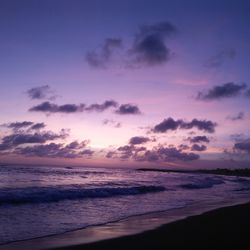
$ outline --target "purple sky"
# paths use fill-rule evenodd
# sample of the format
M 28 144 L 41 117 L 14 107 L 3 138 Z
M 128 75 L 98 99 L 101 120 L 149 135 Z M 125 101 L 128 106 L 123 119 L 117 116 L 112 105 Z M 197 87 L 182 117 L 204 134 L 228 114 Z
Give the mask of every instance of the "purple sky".
M 250 77 L 249 73 L 250 49 L 250 2 L 242 0 L 232 1 L 178 0 L 172 1 L 150 0 L 117 1 L 77 0 L 0 0 L 0 80 L 1 86 L 0 115 L 0 162 L 44 163 L 49 164 L 71 164 L 117 166 L 134 166 L 248 167 L 250 160 Z

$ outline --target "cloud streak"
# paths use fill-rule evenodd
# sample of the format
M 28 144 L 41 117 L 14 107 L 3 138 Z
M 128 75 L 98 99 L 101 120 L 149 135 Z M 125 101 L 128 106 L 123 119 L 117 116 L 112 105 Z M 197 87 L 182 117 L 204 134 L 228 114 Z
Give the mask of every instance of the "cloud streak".
M 68 135 L 67 131 L 63 129 L 62 129 L 60 133 L 54 133 L 50 131 L 41 132 L 39 133 L 37 132 L 32 134 L 30 133 L 14 133 L 3 137 L 0 146 L 0 150 L 8 150 L 20 145 L 27 144 L 31 144 L 46 143 L 47 141 L 51 141 L 59 139 L 65 139 Z
M 237 115 L 233 116 L 228 116 L 227 119 L 233 121 L 235 121 L 244 120 L 245 116 L 244 112 L 239 112 Z
M 117 108 L 114 112 L 117 114 L 122 115 L 126 115 L 131 114 L 135 115 L 137 114 L 141 114 L 141 112 L 138 106 L 133 104 L 123 104 L 119 105 L 116 101 L 112 100 L 107 100 L 100 104 L 96 104 L 98 103 L 92 104 L 87 106 L 87 105 L 82 103 L 80 104 L 70 104 L 58 105 L 47 101 L 35 106 L 32 107 L 28 110 L 31 112 L 55 113 L 61 113 L 68 114 L 72 113 L 91 112 L 103 112 L 108 109 L 113 108 Z
M 130 138 L 129 143 L 129 144 L 134 145 L 142 144 L 146 143 L 150 141 L 150 138 L 141 136 L 137 136 Z
M 44 85 L 42 86 L 31 88 L 27 91 L 27 96 L 28 94 L 29 98 L 34 100 L 37 99 L 41 100 L 42 99 L 55 99 L 55 97 L 54 93 L 51 89 L 49 85 Z
M 224 99 L 225 98 L 230 98 L 238 96 L 242 93 L 242 91 L 246 89 L 247 87 L 247 85 L 245 83 L 239 84 L 233 82 L 229 82 L 222 85 L 217 85 L 205 92 L 199 92 L 196 98 L 198 100 L 208 101 Z
M 236 55 L 236 50 L 232 48 L 228 48 L 230 49 L 225 49 L 221 51 L 207 60 L 207 61 L 204 65 L 205 67 L 210 68 L 217 68 L 221 66 L 227 61 L 235 59 Z

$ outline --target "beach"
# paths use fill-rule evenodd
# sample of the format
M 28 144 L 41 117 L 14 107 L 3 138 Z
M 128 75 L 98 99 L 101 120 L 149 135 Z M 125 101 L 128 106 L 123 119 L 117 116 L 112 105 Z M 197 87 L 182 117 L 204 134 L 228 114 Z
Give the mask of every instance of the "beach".
M 207 212 L 201 215 L 193 216 L 171 223 L 162 226 L 154 230 L 147 231 L 136 235 L 129 236 L 87 244 L 58 248 L 57 249 L 63 250 L 72 249 L 76 250 L 81 249 L 85 250 L 118 249 L 198 249 L 215 249 L 219 247 L 222 249 L 249 249 L 250 245 L 249 235 L 250 221 L 250 203 L 246 204 L 226 207 Z
M 36 250 L 54 250 L 81 249 L 86 250 L 113 249 L 179 249 L 183 247 L 190 249 L 212 249 L 222 245 L 222 249 L 249 249 L 250 243 L 248 239 L 250 223 L 250 202 L 233 205 L 225 204 L 223 207 L 214 209 L 212 204 L 206 207 L 197 207 L 181 208 L 177 210 L 173 210 L 131 217 L 123 220 L 101 225 L 56 235 L 28 240 L 14 242 L 0 246 L 0 250 L 25 250 L 29 249 Z

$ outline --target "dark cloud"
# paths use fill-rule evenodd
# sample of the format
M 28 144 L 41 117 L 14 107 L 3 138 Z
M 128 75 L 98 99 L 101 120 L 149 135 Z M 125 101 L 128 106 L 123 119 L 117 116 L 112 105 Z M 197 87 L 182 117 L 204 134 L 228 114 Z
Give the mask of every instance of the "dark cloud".
M 181 148 L 176 149 L 178 148 L 171 146 L 167 147 L 159 146 L 153 148 L 153 149 L 149 150 L 145 147 L 137 147 L 133 145 L 124 145 L 126 146 L 119 147 L 117 150 L 109 151 L 106 156 L 108 158 L 118 158 L 124 160 L 132 159 L 133 160 L 138 161 L 157 162 L 161 163 L 162 162 L 183 161 L 190 161 L 199 159 L 199 155 L 193 153 L 189 153 L 183 152 Z
M 135 148 L 133 145 L 124 145 L 126 146 L 122 146 L 118 148 L 117 147 L 117 151 L 120 151 L 121 153 L 121 154 L 120 158 L 123 159 L 127 159 L 133 156 Z
M 145 25 L 141 27 L 139 31 L 136 35 L 134 41 L 133 46 L 129 52 L 135 57 L 135 62 L 140 64 L 151 65 L 158 65 L 167 62 L 170 58 L 172 54 L 170 50 L 166 45 L 166 39 L 170 37 L 177 32 L 175 26 L 168 22 L 161 22 L 153 25 Z
M 150 141 L 150 138 L 146 137 L 138 136 L 137 136 L 130 138 L 129 143 L 129 144 L 133 145 L 142 144 L 147 142 Z
M 107 153 L 105 157 L 108 158 L 113 158 L 115 156 L 116 152 L 114 151 L 111 151 L 107 152 Z
M 138 107 L 138 106 L 130 104 L 124 104 L 120 105 L 118 109 L 114 112 L 121 115 L 134 114 L 141 114 L 141 112 L 139 108 Z
M 86 149 L 84 150 L 80 152 L 79 151 L 79 155 L 86 155 L 90 157 L 91 156 L 94 154 L 94 151 L 89 149 Z
M 204 151 L 208 148 L 204 145 L 193 144 L 191 148 L 191 151 Z
M 207 61 L 204 65 L 205 67 L 210 68 L 217 68 L 223 65 L 226 61 L 235 59 L 236 54 L 236 50 L 232 48 L 230 48 L 221 51 L 207 60 Z
M 177 147 L 181 150 L 188 150 L 189 148 L 189 146 L 185 144 L 181 144 Z
M 47 143 L 45 142 L 59 139 L 65 139 L 68 135 L 67 131 L 65 130 L 61 130 L 61 132 L 57 134 L 49 131 L 47 132 L 43 132 L 39 133 L 37 132 L 33 134 L 29 133 L 14 133 L 3 137 L 0 146 L 0 150 L 6 150 L 11 149 L 19 145 L 26 144 L 43 143 Z
M 49 144 L 37 145 L 25 147 L 19 147 L 15 149 L 14 153 L 19 155 L 30 156 L 44 157 L 55 158 L 80 158 L 84 156 L 88 156 L 89 157 L 93 155 L 94 151 L 87 149 L 82 150 L 85 146 L 85 144 L 78 143 L 78 144 L 77 148 L 72 148 L 72 146 L 68 146 L 71 144 L 69 144 L 65 146 L 63 144 L 59 143 L 51 143 Z M 83 145 L 80 148 L 79 145 Z
M 133 46 L 129 52 L 135 57 L 135 62 L 140 64 L 149 65 L 158 65 L 167 62 L 170 58 L 172 53 L 166 45 L 166 39 L 175 34 L 177 30 L 174 25 L 168 22 L 162 22 L 151 25 L 145 25 L 141 27 L 139 31 L 136 35 L 134 41 Z
M 3 125 L 14 130 L 18 130 L 24 128 L 26 128 L 32 125 L 34 123 L 30 121 L 24 121 L 22 122 L 16 122 L 5 124 Z
M 32 99 L 54 99 L 55 97 L 54 93 L 49 86 L 50 85 L 45 85 L 43 86 L 35 87 L 28 90 L 27 92 L 28 96 Z
M 169 130 L 175 130 L 180 127 L 180 125 L 184 122 L 181 120 L 176 120 L 176 122 L 173 118 L 169 117 L 170 118 L 165 119 L 160 123 L 156 125 L 153 129 L 154 132 L 159 133 L 163 133 L 168 131 Z
M 107 38 L 104 42 L 100 49 L 97 51 L 91 51 L 86 54 L 86 60 L 90 66 L 98 68 L 106 68 L 108 63 L 109 63 L 114 52 L 114 50 L 122 48 L 122 40 L 119 38 Z
M 242 141 L 238 142 L 234 144 L 234 149 L 236 149 L 236 150 L 248 153 L 250 153 L 250 138 L 249 138 L 247 139 L 246 139 Z
M 194 119 L 190 122 L 183 122 L 180 127 L 180 128 L 185 129 L 190 129 L 195 128 L 202 131 L 210 133 L 214 133 L 215 132 L 215 128 L 217 125 L 217 124 L 211 121 L 207 120 L 202 120 Z
M 46 126 L 43 122 L 41 123 L 37 123 L 33 124 L 30 128 L 32 130 L 37 130 L 42 129 L 46 127 Z
M 202 142 L 209 143 L 210 141 L 208 137 L 206 136 L 193 136 L 195 137 L 190 137 L 186 139 L 192 143 L 198 143 Z
M 170 117 L 171 118 L 165 119 L 160 123 L 155 126 L 152 130 L 153 132 L 158 133 L 163 133 L 169 131 L 167 130 L 171 130 L 173 131 L 179 129 L 189 129 L 196 128 L 196 129 L 204 131 L 204 132 L 213 133 L 215 130 L 216 123 L 211 122 L 213 121 L 206 120 L 202 120 L 194 119 L 190 122 L 186 122 L 180 119 L 178 120 L 174 120 L 174 119 Z
M 71 104 L 59 105 L 48 102 L 44 102 L 40 104 L 29 109 L 29 111 L 36 112 L 54 113 L 68 113 L 83 112 L 85 106 L 84 104 L 74 105 L 76 104 Z
M 206 92 L 199 92 L 197 96 L 197 99 L 200 100 L 208 100 L 206 101 L 213 100 L 218 100 L 218 99 L 234 97 L 240 95 L 243 90 L 246 89 L 247 85 L 245 83 L 239 84 L 233 82 L 229 82 L 222 85 L 219 85 L 215 86 L 211 89 Z
M 180 149 L 178 149 L 174 147 L 158 147 L 156 148 L 151 149 L 153 150 L 148 150 L 144 152 L 140 155 L 136 155 L 135 160 L 140 161 L 159 162 L 164 162 L 183 161 L 191 161 L 199 159 L 199 155 L 192 153 L 188 153 L 184 152 Z
M 244 112 L 239 112 L 237 115 L 233 116 L 228 116 L 227 119 L 233 121 L 244 120 L 245 116 Z
M 68 113 L 87 112 L 102 112 L 110 108 L 118 108 L 115 112 L 115 113 L 123 115 L 130 114 L 139 114 L 141 113 L 139 109 L 136 105 L 128 104 L 123 104 L 119 106 L 119 105 L 116 101 L 112 100 L 106 100 L 101 104 L 97 104 L 97 103 L 89 105 L 82 104 L 82 103 L 78 105 L 74 104 L 70 104 L 58 105 L 47 101 L 33 107 L 29 109 L 29 111 L 34 112 L 55 113 Z
M 85 140 L 79 143 L 79 142 L 75 140 L 75 141 L 72 142 L 66 145 L 65 148 L 71 150 L 81 149 L 86 147 L 89 143 L 90 142 L 89 140 Z
M 118 105 L 119 104 L 115 101 L 113 100 L 108 100 L 103 103 L 101 104 L 92 104 L 86 107 L 85 108 L 86 111 L 93 111 L 102 112 L 109 108 L 114 107 L 115 109 Z
M 37 130 L 45 128 L 47 126 L 43 123 L 36 123 L 29 121 L 24 121 L 22 122 L 16 122 L 4 124 L 2 126 L 9 128 L 16 132 L 20 131 L 21 130 L 23 131 L 24 129 L 31 130 Z

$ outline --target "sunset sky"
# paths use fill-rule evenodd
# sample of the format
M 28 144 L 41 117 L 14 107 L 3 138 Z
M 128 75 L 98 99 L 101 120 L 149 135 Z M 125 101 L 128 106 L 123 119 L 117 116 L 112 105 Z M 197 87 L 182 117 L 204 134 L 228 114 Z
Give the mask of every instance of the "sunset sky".
M 194 0 L 105 0 L 0 0 L 0 80 L 1 88 L 0 111 L 0 163 L 70 164 L 108 166 L 119 166 L 234 167 L 250 167 L 250 76 L 249 72 L 250 58 L 250 2 L 242 0 L 220 0 L 216 1 Z

